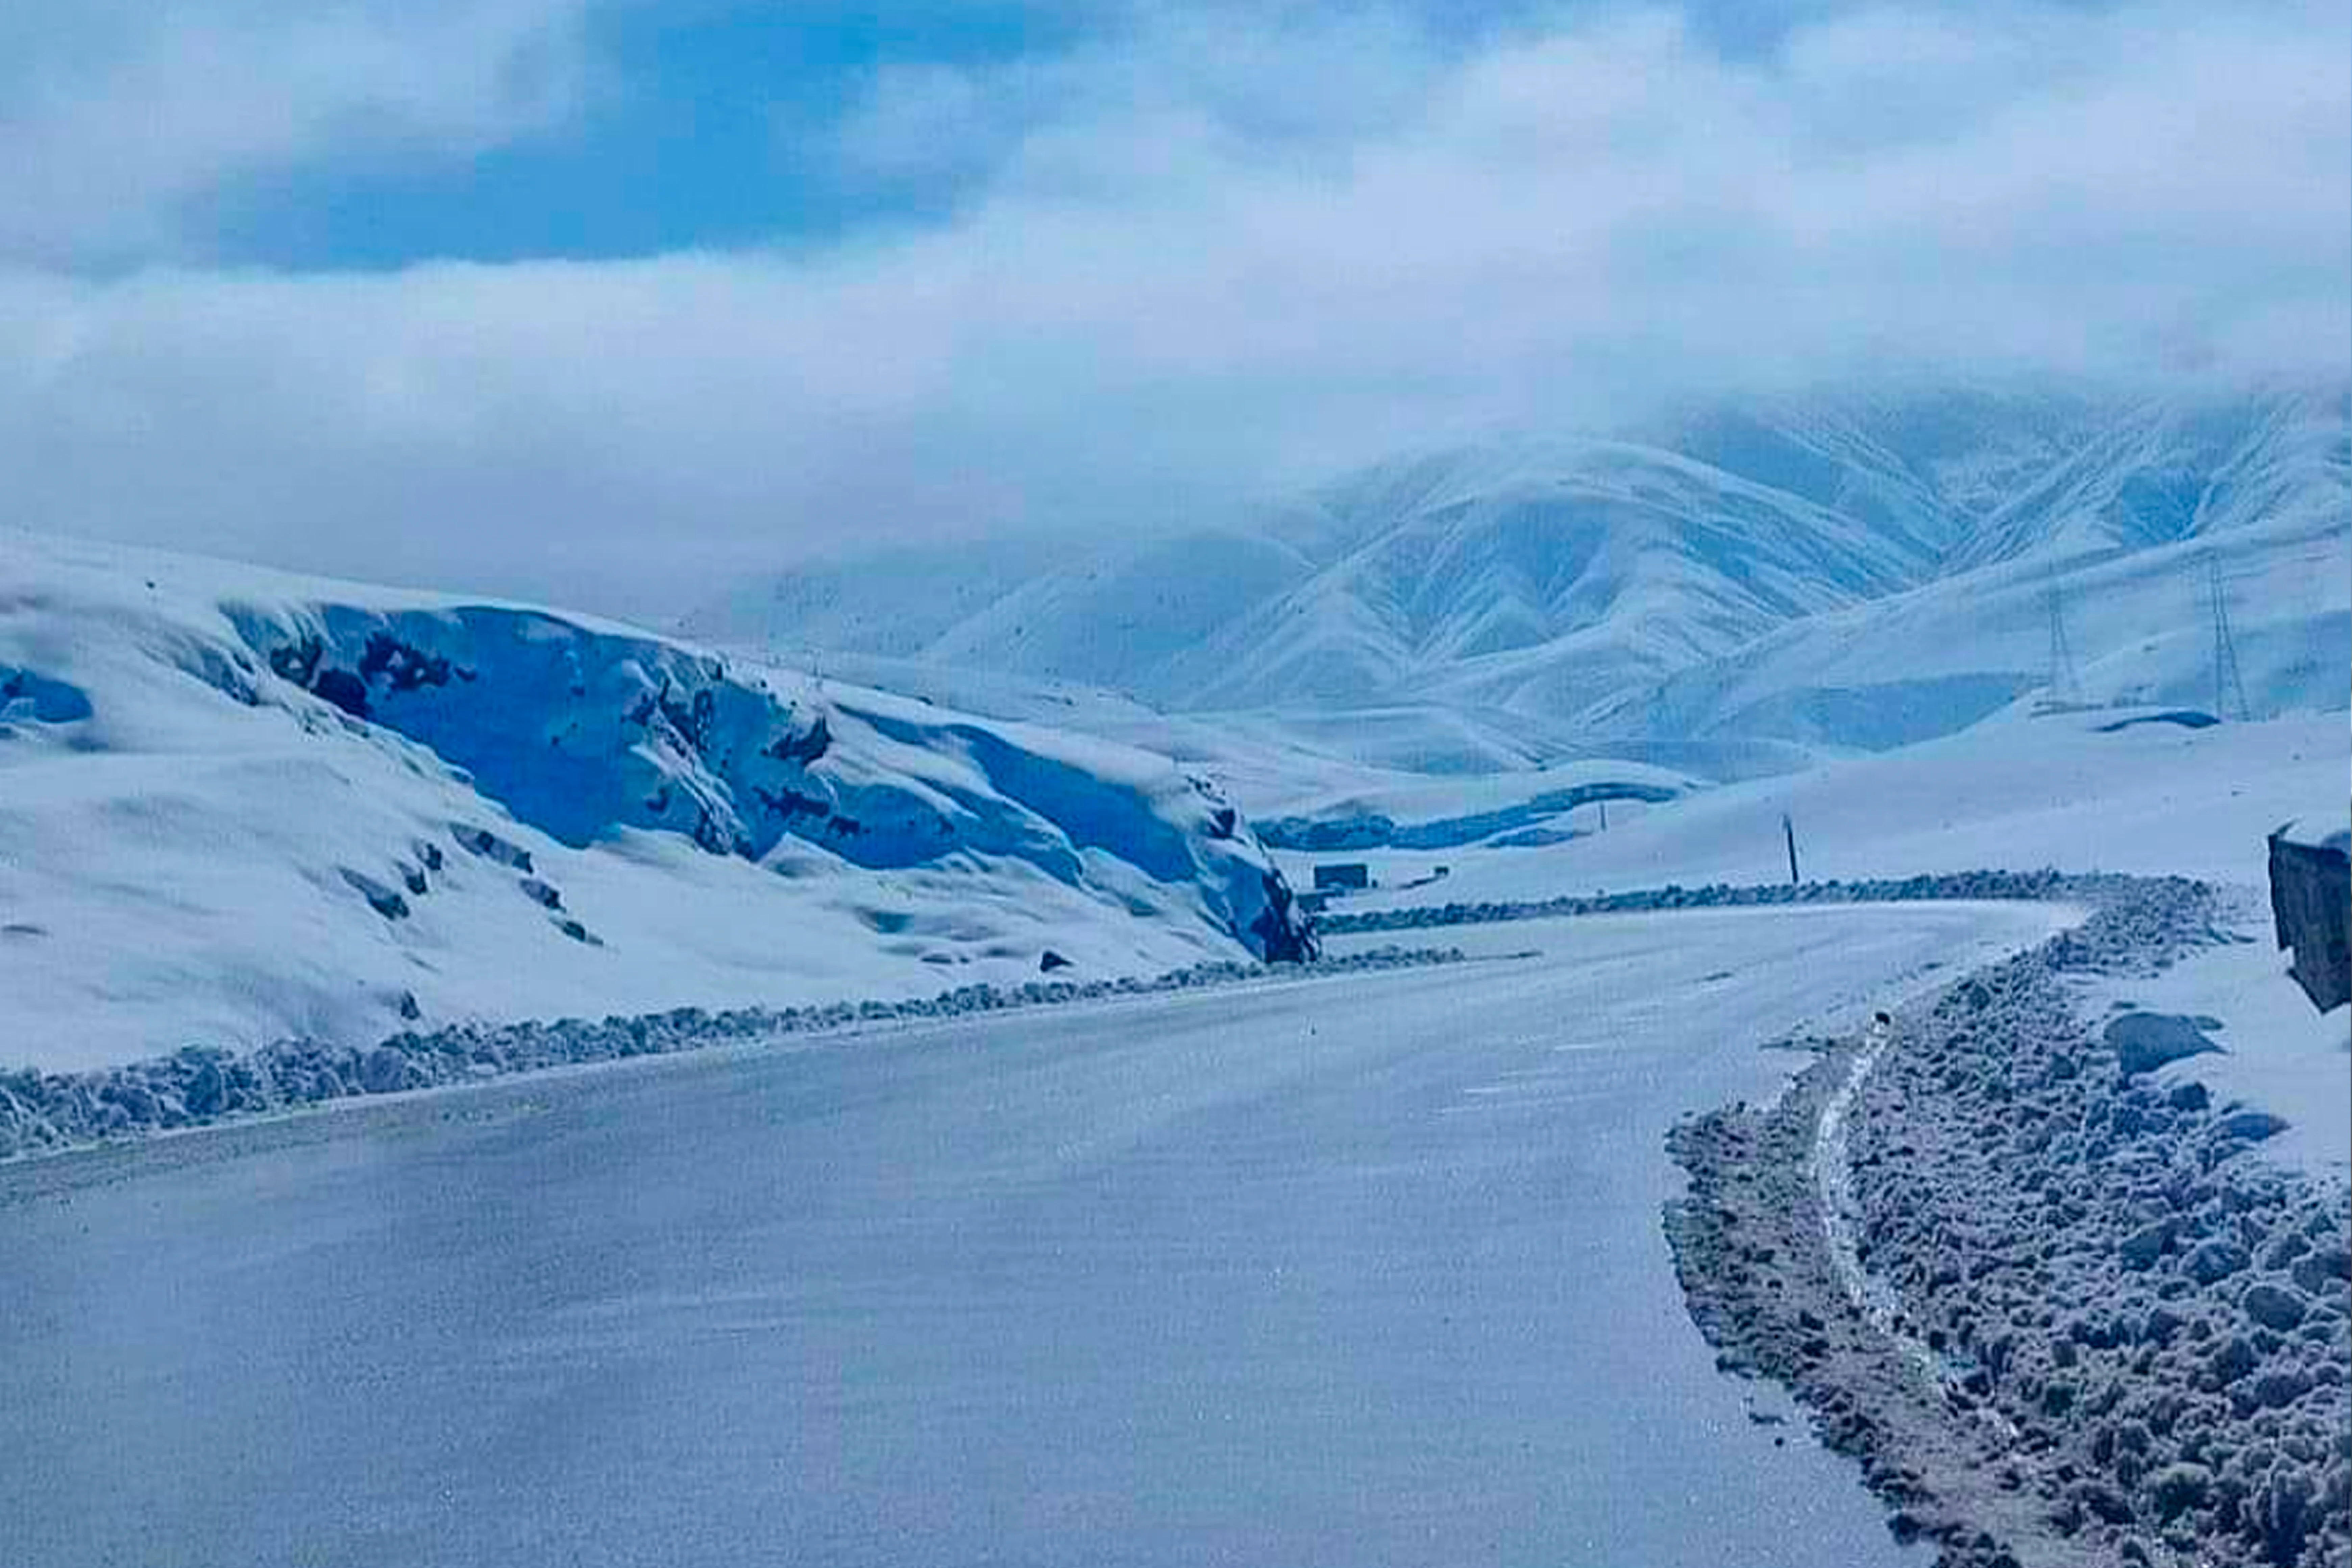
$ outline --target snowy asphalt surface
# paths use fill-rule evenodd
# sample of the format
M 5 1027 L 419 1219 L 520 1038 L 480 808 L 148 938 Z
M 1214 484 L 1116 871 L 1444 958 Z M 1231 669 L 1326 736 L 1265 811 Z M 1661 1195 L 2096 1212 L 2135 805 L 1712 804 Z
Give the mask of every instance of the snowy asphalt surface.
M 1762 1392 L 1722 1377 L 1685 1313 L 1657 1216 L 1675 1184 L 1662 1134 L 1682 1112 L 1771 1090 L 1789 1065 L 1757 1046 L 2029 943 L 2063 917 L 2033 905 L 1927 904 L 1529 922 L 1475 932 L 1479 950 L 1541 957 L 964 1021 L 537 1078 L 0 1170 L 0 1507 L 13 1555 L 31 1563 L 1238 1563 L 1860 1565 L 1904 1562 L 1847 1463 L 1747 1414 Z

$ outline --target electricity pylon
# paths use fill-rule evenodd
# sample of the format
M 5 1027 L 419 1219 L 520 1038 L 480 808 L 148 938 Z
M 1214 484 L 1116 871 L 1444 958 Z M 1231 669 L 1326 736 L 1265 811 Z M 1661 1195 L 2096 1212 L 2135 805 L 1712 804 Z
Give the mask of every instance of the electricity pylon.
M 2218 719 L 2251 720 L 2251 708 L 2243 684 L 2237 653 L 2228 620 L 2226 601 L 2218 557 L 2210 551 L 2206 554 L 2213 637 L 2214 715 Z

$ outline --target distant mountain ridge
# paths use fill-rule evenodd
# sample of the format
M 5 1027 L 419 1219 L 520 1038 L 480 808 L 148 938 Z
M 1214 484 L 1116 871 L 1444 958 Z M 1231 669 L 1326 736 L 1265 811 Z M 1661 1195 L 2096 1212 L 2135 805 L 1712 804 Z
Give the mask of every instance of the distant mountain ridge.
M 777 647 L 827 647 L 1125 689 L 1175 711 L 1342 710 L 1426 703 L 1507 712 L 1653 739 L 1714 733 L 1870 746 L 1958 725 L 2030 688 L 2042 662 L 2004 636 L 1990 664 L 1950 668 L 1952 648 L 1896 650 L 1877 675 L 1907 686 L 1875 700 L 1754 701 L 1731 714 L 1663 698 L 1710 666 L 1832 627 L 1868 641 L 1873 626 L 1921 622 L 1911 598 L 2047 587 L 2144 552 L 2219 549 L 2239 580 L 2266 581 L 2271 544 L 2307 560 L 2314 539 L 2352 552 L 2352 386 L 2338 384 L 2161 395 L 1958 386 L 1784 397 L 1676 410 L 1615 438 L 1517 437 L 1398 457 L 1247 520 L 1130 543 L 993 542 L 789 572 L 688 617 L 686 629 L 703 638 Z M 2107 616 L 2086 617 L 2078 652 L 2095 666 L 2174 626 L 2170 608 L 2158 626 Z M 2344 595 L 2285 595 L 2301 633 L 2327 647 Z M 2275 618 L 2265 586 L 2244 607 L 2250 627 Z M 1967 633 L 1965 614 L 1926 617 L 1946 639 Z M 2298 676 L 2283 696 L 2303 701 L 2313 683 Z

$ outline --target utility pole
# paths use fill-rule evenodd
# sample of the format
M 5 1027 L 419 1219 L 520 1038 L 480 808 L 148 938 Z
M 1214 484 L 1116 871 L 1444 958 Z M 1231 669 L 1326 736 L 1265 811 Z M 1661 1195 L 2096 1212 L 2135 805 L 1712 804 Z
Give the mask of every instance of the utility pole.
M 1795 886 L 1801 884 L 1798 854 L 1791 817 L 1784 811 L 1781 819 L 1787 850 L 1790 885 Z
M 2234 640 L 2230 628 L 2218 556 L 2209 550 L 2206 556 L 2214 643 L 2213 661 L 2215 698 L 2214 717 L 2224 720 L 2231 717 L 2230 700 L 2235 698 L 2235 717 L 2242 721 L 2251 720 L 2251 710 L 2242 682 Z
M 1599 813 L 1599 831 L 1605 833 L 1607 828 L 1606 797 L 1602 797 L 1597 803 Z

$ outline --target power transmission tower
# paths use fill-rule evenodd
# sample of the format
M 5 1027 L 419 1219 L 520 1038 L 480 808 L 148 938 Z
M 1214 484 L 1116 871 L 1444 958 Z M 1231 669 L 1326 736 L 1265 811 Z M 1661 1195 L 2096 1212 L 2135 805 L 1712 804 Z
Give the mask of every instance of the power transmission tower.
M 2251 720 L 2251 708 L 2243 684 L 2234 641 L 2228 621 L 2226 600 L 2218 556 L 2208 551 L 2207 556 L 2209 592 L 2213 629 L 2214 710 L 2216 719 Z
M 2064 623 L 2062 590 L 2053 575 L 2047 591 L 2048 628 L 2049 636 L 2047 701 L 2055 708 L 2081 707 L 2083 700 L 2083 689 Z

